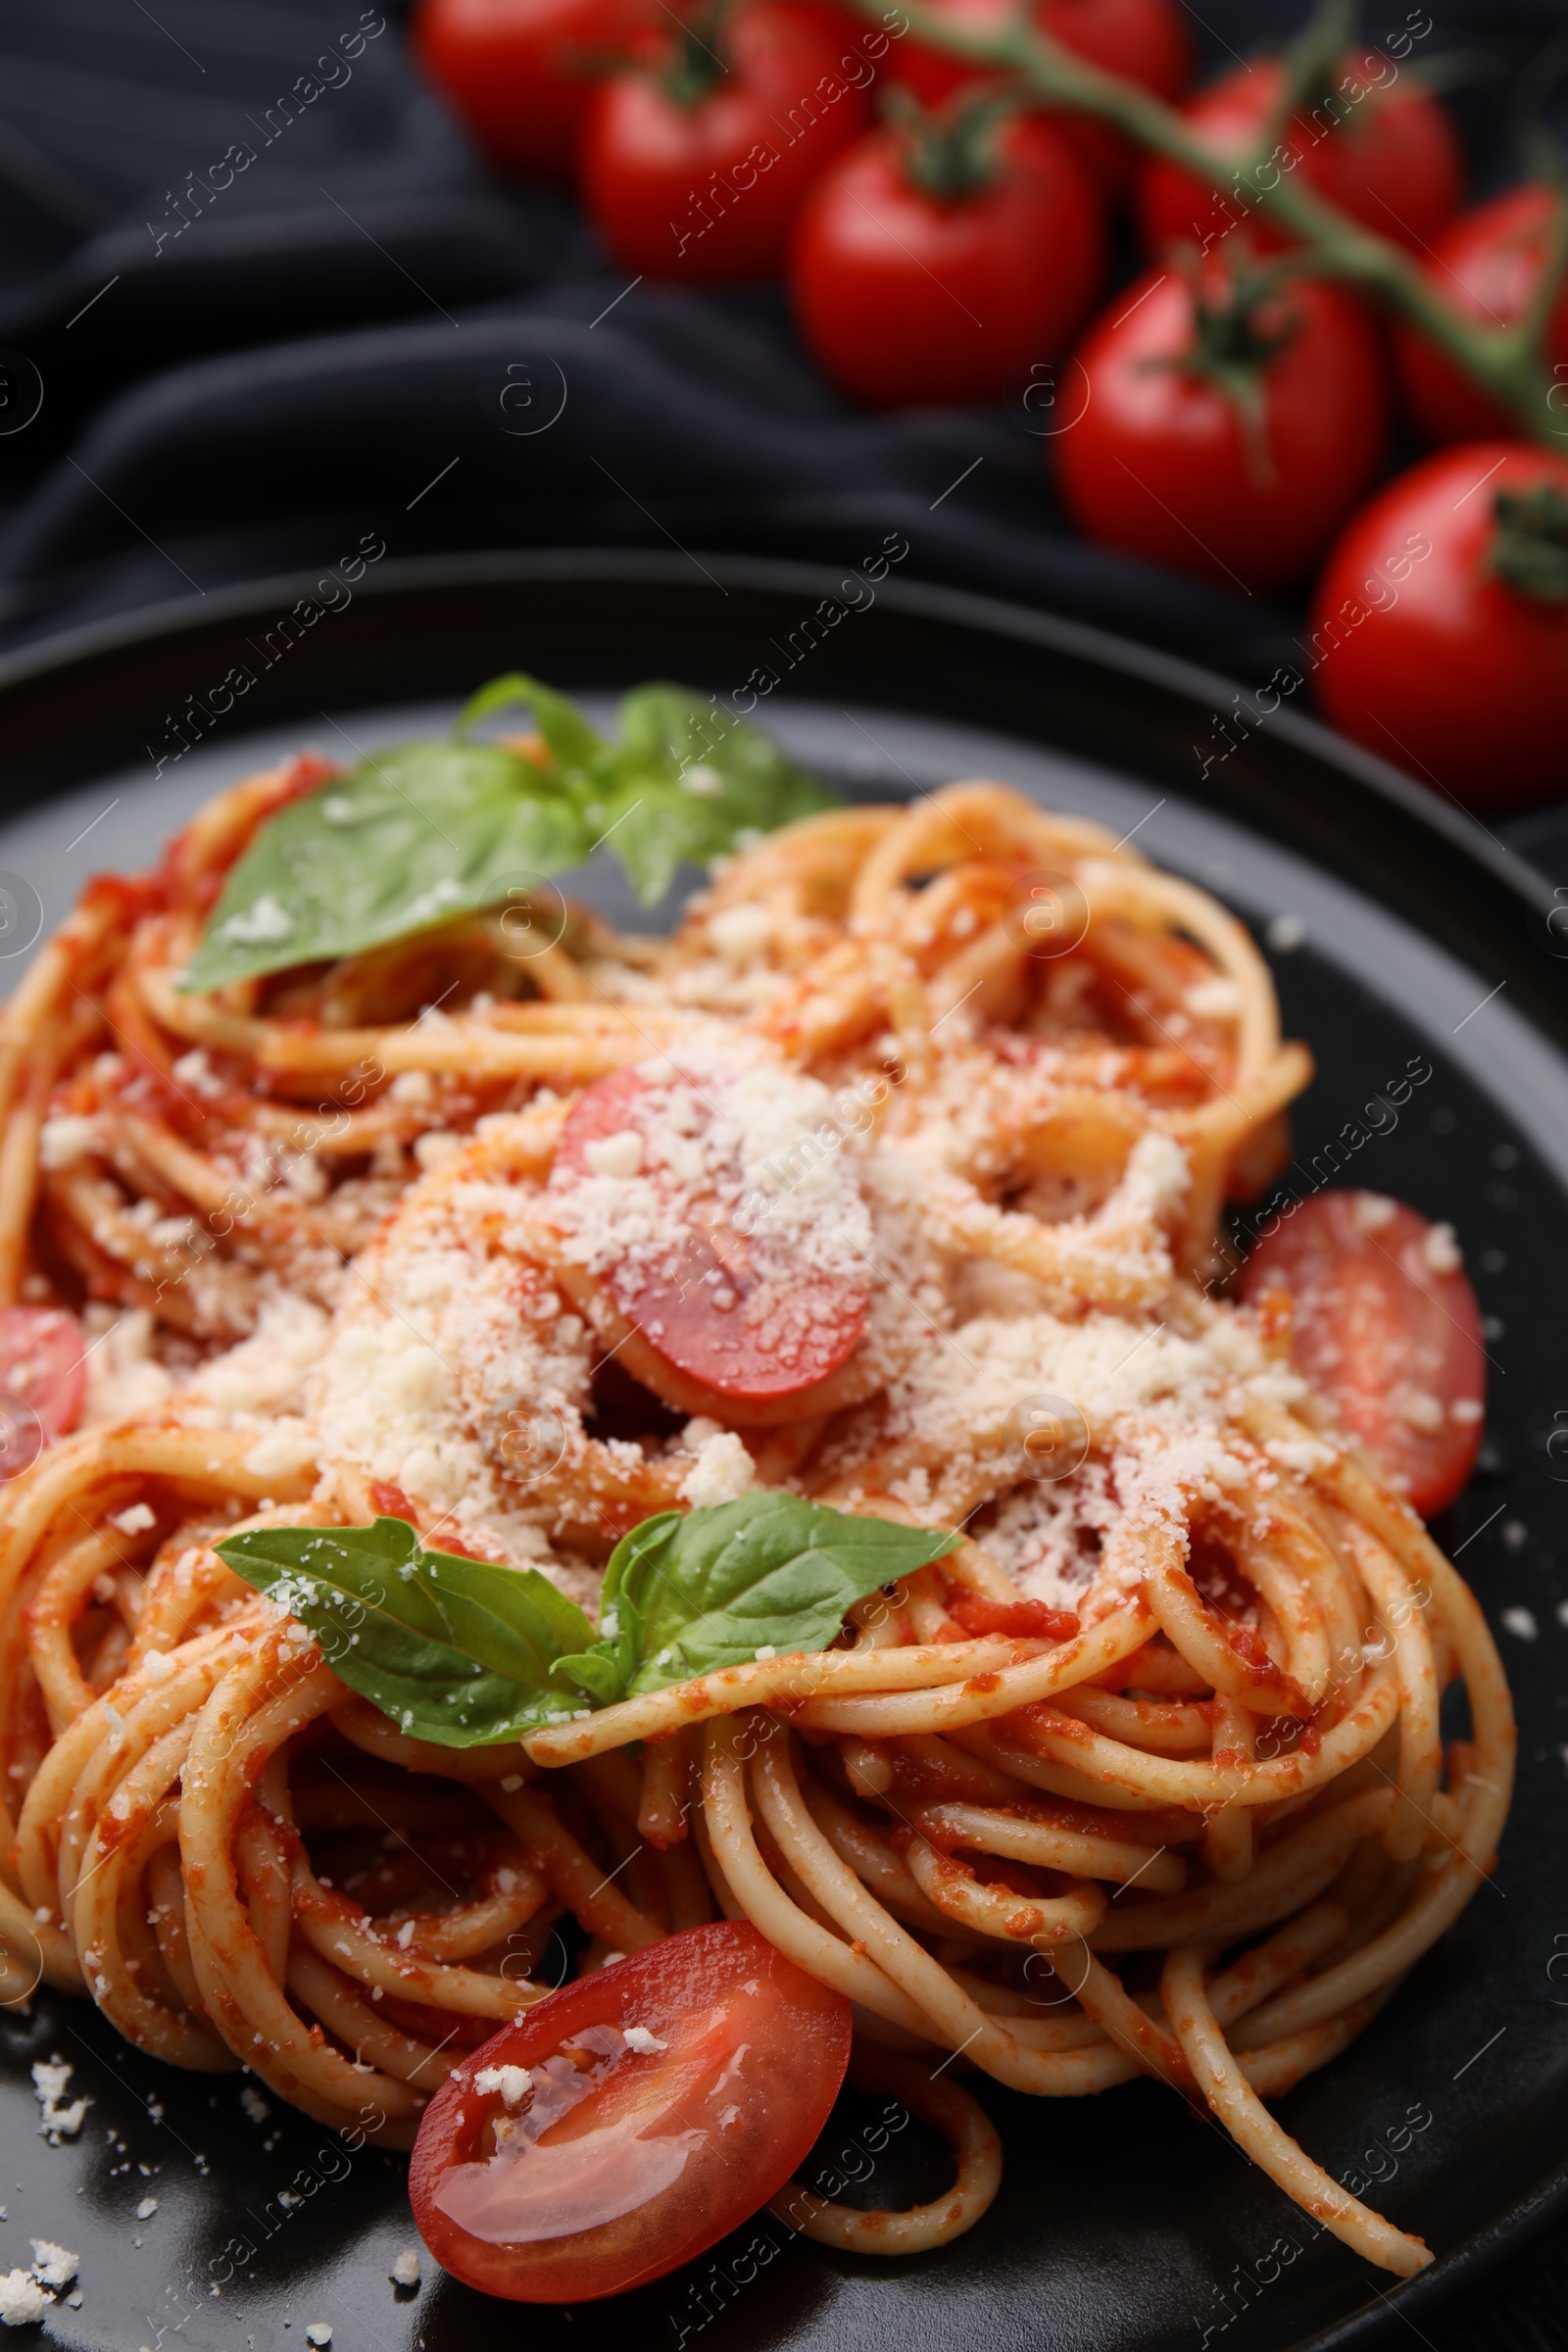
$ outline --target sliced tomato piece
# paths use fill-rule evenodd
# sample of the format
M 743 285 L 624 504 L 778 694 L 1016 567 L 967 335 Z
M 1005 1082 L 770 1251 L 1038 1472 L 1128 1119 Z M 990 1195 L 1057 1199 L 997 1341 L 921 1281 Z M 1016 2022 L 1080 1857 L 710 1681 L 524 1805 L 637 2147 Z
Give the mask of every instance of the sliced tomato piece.
M 852 2027 L 849 2001 L 804 1974 L 745 1920 L 687 1929 L 566 1986 L 522 2014 L 463 2062 L 427 2107 L 413 2153 L 410 2191 L 417 2227 L 437 2262 L 474 2287 L 518 2302 L 572 2302 L 603 2298 L 658 2278 L 704 2251 L 778 2191 L 805 2157 L 826 2120 L 848 2065 Z
M 1329 1190 L 1309 1198 L 1251 1254 L 1243 1281 L 1243 1299 L 1265 1309 L 1269 1295 L 1284 1292 L 1290 1302 L 1292 1355 L 1298 1370 L 1333 1403 L 1345 1428 L 1358 1439 L 1415 1509 L 1429 1518 L 1451 1501 L 1467 1482 L 1480 1442 L 1485 1406 L 1485 1358 L 1479 1306 L 1450 1231 L 1385 1196 L 1358 1190 Z
M 17 1474 L 48 1445 L 74 1428 L 80 1416 L 86 1391 L 85 1339 L 77 1318 L 65 1308 L 14 1304 L 0 1309 L 0 1477 Z
M 869 1300 L 868 1279 L 862 1269 L 816 1262 L 797 1218 L 771 1232 L 772 1219 L 748 1210 L 744 1168 L 726 1118 L 724 1080 L 676 1072 L 669 1083 L 655 1085 L 631 1068 L 595 1081 L 574 1103 L 556 1151 L 556 1177 L 607 1177 L 618 1188 L 637 1188 L 607 1204 L 603 1243 L 622 1252 L 601 1269 L 613 1304 L 660 1355 L 679 1372 L 737 1401 L 782 1399 L 810 1389 L 843 1366 L 861 1337 Z

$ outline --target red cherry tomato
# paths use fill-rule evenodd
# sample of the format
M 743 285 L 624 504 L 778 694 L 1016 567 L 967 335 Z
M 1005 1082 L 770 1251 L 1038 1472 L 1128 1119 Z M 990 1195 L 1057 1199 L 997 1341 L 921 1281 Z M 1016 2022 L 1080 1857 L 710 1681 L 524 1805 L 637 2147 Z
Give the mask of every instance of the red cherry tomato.
M 413 42 L 419 62 L 502 169 L 533 176 L 569 179 L 583 121 L 607 59 L 623 54 L 638 34 L 662 22 L 656 0 L 422 0 L 413 25 Z
M 1485 1362 L 1479 1307 L 1449 1231 L 1384 1196 L 1356 1190 L 1328 1190 L 1306 1200 L 1252 1252 L 1242 1283 L 1245 1302 L 1261 1307 L 1271 1293 L 1284 1292 L 1290 1301 L 1292 1357 L 1299 1373 L 1333 1404 L 1344 1428 L 1360 1441 L 1392 1482 L 1423 1516 L 1431 1517 L 1452 1500 L 1467 1482 L 1481 1439 L 1485 1393 Z
M 813 178 L 863 130 L 869 115 L 863 89 L 841 69 L 847 55 L 829 15 L 783 0 L 739 0 L 706 45 L 682 35 L 679 61 L 672 42 L 661 44 L 660 67 L 613 79 L 600 87 L 588 114 L 579 160 L 583 197 L 598 229 L 625 267 L 651 277 L 708 281 L 763 277 L 781 270 L 789 228 Z M 865 58 L 850 55 L 851 71 L 863 71 Z
M 1436 288 L 1460 312 L 1486 325 L 1512 325 L 1523 316 L 1538 286 L 1546 258 L 1557 202 L 1556 193 L 1540 183 L 1525 183 L 1468 211 L 1449 222 L 1434 241 L 1425 268 Z M 1400 382 L 1413 420 L 1424 439 L 1434 444 L 1518 432 L 1518 420 L 1490 399 L 1415 329 L 1401 324 L 1395 337 Z M 1568 410 L 1568 288 L 1565 282 L 1552 310 L 1544 338 L 1544 370 L 1553 380 L 1545 399 L 1549 409 Z M 1568 432 L 1567 412 L 1555 421 Z
M 1174 270 L 1157 270 L 1117 294 L 1114 307 L 1080 346 L 1087 405 L 1078 422 L 1054 441 L 1060 490 L 1075 520 L 1090 536 L 1177 567 L 1260 590 L 1286 585 L 1307 569 L 1374 476 L 1385 441 L 1386 404 L 1382 359 L 1374 327 L 1351 295 L 1318 281 L 1293 281 L 1240 318 L 1236 276 L 1214 256 L 1195 283 Z M 1224 355 L 1261 347 L 1250 397 L 1232 391 Z
M 1521 806 L 1568 791 L 1568 458 L 1516 443 L 1467 443 L 1428 459 L 1385 487 L 1349 524 L 1322 568 L 1311 617 L 1314 688 L 1333 725 L 1417 777 L 1483 807 Z M 1546 566 L 1538 594 L 1527 586 L 1536 563 Z
M 945 201 L 910 176 L 906 139 L 893 129 L 874 132 L 830 169 L 809 195 L 792 244 L 788 277 L 801 334 L 824 369 L 841 387 L 872 405 L 887 407 L 994 399 L 1012 387 L 1031 359 L 1058 351 L 1078 325 L 1101 281 L 1104 245 L 1099 203 L 1081 170 L 1049 125 L 1022 117 L 996 133 L 996 175 L 989 183 Z
M 568 1985 L 527 2011 L 465 2059 L 425 2110 L 414 2151 L 409 2188 L 417 2228 L 437 2262 L 471 2286 L 512 2300 L 544 2303 L 596 2300 L 656 2278 L 706 2250 L 784 2186 L 826 2121 L 848 2065 L 853 2023 L 849 2001 L 807 1976 L 744 1920 L 685 1930 Z
M 1129 80 L 1169 103 L 1180 97 L 1192 71 L 1192 42 L 1185 18 L 1175 0 L 1038 0 L 1034 20 L 1039 28 L 1090 63 Z M 1135 152 L 1129 142 L 1106 122 L 1065 110 L 1041 110 L 1105 196 L 1119 195 L 1131 176 Z M 985 73 L 945 51 L 906 35 L 889 59 L 893 78 L 928 106 L 939 105 L 960 88 L 984 80 Z M 1007 18 L 1009 8 L 996 0 L 932 0 L 941 14 L 975 31 L 993 29 Z
M 588 1147 L 630 1131 L 648 1138 L 646 1173 L 662 1200 L 668 1250 L 612 1267 L 603 1278 L 616 1308 L 659 1355 L 678 1372 L 735 1402 L 788 1399 L 815 1386 L 845 1364 L 860 1339 L 870 1299 L 865 1276 L 802 1268 L 792 1249 L 772 1241 L 764 1221 L 751 1234 L 739 1233 L 716 1201 L 683 1199 L 661 1156 L 663 1147 L 656 1108 L 660 1093 L 631 1068 L 595 1081 L 574 1103 L 557 1148 L 555 1169 L 581 1176 L 593 1173 Z M 712 1090 L 687 1081 L 699 1095 Z
M 1342 58 L 1331 95 L 1298 111 L 1259 184 L 1271 184 L 1281 171 L 1295 171 L 1320 194 L 1362 224 L 1414 249 L 1426 244 L 1457 205 L 1463 184 L 1463 162 L 1457 136 L 1441 103 L 1410 77 L 1379 83 L 1371 75 L 1374 59 L 1385 72 L 1391 61 L 1372 52 Z M 1150 252 L 1162 253 L 1176 242 L 1196 242 L 1205 250 L 1244 220 L 1250 223 L 1258 247 L 1278 247 L 1293 240 L 1238 189 L 1229 172 L 1220 172 L 1211 186 L 1163 158 L 1149 158 L 1140 172 L 1137 202 L 1142 232 Z M 1189 128 L 1222 158 L 1243 157 L 1256 146 L 1280 97 L 1284 70 L 1280 60 L 1268 57 L 1239 68 L 1192 99 L 1183 111 Z
M 63 1308 L 14 1304 L 0 1309 L 0 1478 L 17 1475 L 48 1445 L 74 1428 L 80 1416 L 86 1389 L 86 1344 L 77 1318 Z

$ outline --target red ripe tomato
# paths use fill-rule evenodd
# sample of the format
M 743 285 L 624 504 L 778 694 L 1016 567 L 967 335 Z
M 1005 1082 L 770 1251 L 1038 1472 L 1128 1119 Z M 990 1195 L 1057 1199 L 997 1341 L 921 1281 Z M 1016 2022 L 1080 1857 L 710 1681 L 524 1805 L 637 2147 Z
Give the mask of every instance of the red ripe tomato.
M 1298 111 L 1258 184 L 1274 185 L 1282 171 L 1297 170 L 1317 193 L 1368 227 L 1414 249 L 1427 243 L 1457 205 L 1463 182 L 1463 160 L 1456 134 L 1441 103 L 1412 79 L 1377 81 L 1369 76 L 1376 51 L 1343 58 L 1335 90 Z M 1205 250 L 1246 220 L 1259 248 L 1280 247 L 1292 241 L 1224 170 L 1210 186 L 1164 158 L 1151 158 L 1140 172 L 1137 202 L 1142 232 L 1150 252 L 1161 253 L 1177 242 L 1196 242 Z M 1247 155 L 1260 139 L 1281 93 L 1284 69 L 1279 59 L 1259 59 L 1231 73 L 1191 100 L 1183 111 L 1189 127 L 1223 159 Z
M 1192 45 L 1186 20 L 1175 0 L 1037 0 L 1035 23 L 1040 29 L 1088 62 L 1131 81 L 1169 103 L 1180 97 L 1192 71 Z M 1129 142 L 1106 122 L 1063 109 L 1041 110 L 1106 196 L 1119 195 L 1131 176 L 1135 153 Z M 893 52 L 892 77 L 929 107 L 939 105 L 957 90 L 984 80 L 985 72 L 943 50 L 906 35 Z M 997 0 L 931 0 L 939 13 L 977 32 L 997 27 L 1011 12 Z
M 1105 245 L 1099 202 L 1081 169 L 1047 123 L 1026 116 L 994 128 L 994 155 L 974 168 L 979 180 L 946 195 L 919 181 L 919 156 L 937 147 L 946 153 L 957 130 L 939 126 L 913 143 L 902 129 L 875 131 L 837 163 L 810 193 L 792 243 L 789 275 L 797 324 L 822 368 L 845 390 L 873 405 L 889 407 L 994 399 L 1011 388 L 1032 357 L 1045 358 L 1061 348 L 1078 326 L 1101 282 Z
M 606 59 L 624 52 L 636 36 L 661 21 L 657 0 L 422 0 L 412 28 L 415 51 L 423 68 L 502 169 L 537 177 L 570 179 L 583 121 Z
M 869 110 L 858 77 L 867 69 L 864 55 L 846 52 L 826 12 L 785 0 L 739 0 L 707 44 L 685 33 L 661 44 L 661 66 L 615 78 L 599 88 L 588 114 L 580 155 L 581 191 L 595 224 L 624 267 L 649 276 L 708 281 L 758 278 L 780 270 L 791 224 L 813 178 L 865 128 Z
M 79 1322 L 66 1309 L 32 1305 L 0 1307 L 0 1479 L 14 1476 L 31 1462 L 45 1446 L 74 1429 L 80 1415 L 86 1389 L 86 1345 Z
M 1557 196 L 1542 183 L 1525 183 L 1460 215 L 1435 239 L 1425 271 L 1449 303 L 1484 325 L 1512 325 L 1523 316 L 1539 284 L 1549 247 Z M 1491 400 L 1414 328 L 1401 324 L 1395 339 L 1400 383 L 1413 420 L 1424 439 L 1433 444 L 1517 432 L 1517 420 Z M 1549 408 L 1568 410 L 1568 284 L 1563 283 L 1544 337 L 1544 367 L 1554 382 L 1545 399 Z
M 513 2300 L 555 2304 L 600 2299 L 656 2278 L 702 2253 L 785 2185 L 826 2121 L 849 2062 L 852 2023 L 850 2002 L 807 1976 L 744 1920 L 687 1929 L 568 1985 L 528 2010 L 465 2059 L 425 2110 L 414 2151 L 409 2188 L 417 2228 L 437 2262 L 472 2287 Z
M 1332 724 L 1420 778 L 1483 807 L 1521 806 L 1568 791 L 1568 458 L 1516 443 L 1483 442 L 1441 452 L 1387 485 L 1349 524 L 1323 566 L 1311 618 L 1316 696 Z
M 1270 1293 L 1284 1292 L 1291 1304 L 1291 1352 L 1297 1369 L 1335 1408 L 1344 1429 L 1361 1442 L 1393 1485 L 1429 1519 L 1454 1498 L 1467 1482 L 1480 1442 L 1484 1415 L 1485 1362 L 1479 1308 L 1450 1231 L 1385 1196 L 1357 1190 L 1328 1190 L 1306 1200 L 1252 1252 L 1242 1283 L 1245 1302 L 1261 1307 Z
M 863 1331 L 870 1294 L 865 1276 L 801 1267 L 790 1250 L 771 1242 L 764 1222 L 743 1235 L 717 1213 L 705 1225 L 698 1202 L 689 1209 L 659 1160 L 663 1139 L 647 1117 L 657 1092 L 632 1068 L 596 1080 L 575 1102 L 557 1148 L 555 1170 L 581 1177 L 596 1172 L 587 1153 L 594 1145 L 631 1134 L 647 1138 L 644 1171 L 663 1200 L 668 1249 L 657 1261 L 639 1258 L 611 1267 L 603 1278 L 616 1308 L 662 1363 L 734 1403 L 766 1404 L 804 1396 L 847 1362 Z
M 1157 271 L 1117 294 L 1114 311 L 1092 329 L 1080 349 L 1087 404 L 1079 422 L 1054 442 L 1061 492 L 1076 522 L 1092 537 L 1177 567 L 1262 590 L 1286 585 L 1306 570 L 1370 483 L 1380 460 L 1386 432 L 1385 371 L 1374 327 L 1351 295 L 1305 278 L 1252 301 L 1244 275 L 1215 257 L 1192 279 L 1171 270 Z

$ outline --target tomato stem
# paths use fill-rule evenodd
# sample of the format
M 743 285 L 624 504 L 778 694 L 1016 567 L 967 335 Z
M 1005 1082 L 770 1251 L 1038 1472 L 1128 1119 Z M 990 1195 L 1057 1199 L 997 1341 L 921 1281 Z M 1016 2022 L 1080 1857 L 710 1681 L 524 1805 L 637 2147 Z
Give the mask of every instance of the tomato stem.
M 679 17 L 670 57 L 659 72 L 659 82 L 671 103 L 687 111 L 697 109 L 729 74 L 729 66 L 723 52 L 722 31 L 726 7 L 723 0 L 712 0 L 712 4 Z
M 960 93 L 943 109 L 928 110 L 904 89 L 892 88 L 887 95 L 883 109 L 899 144 L 902 169 L 910 183 L 941 204 L 956 204 L 985 190 L 996 181 L 1001 166 L 999 138 L 1004 123 L 1018 112 L 1018 94 L 1009 90 Z
M 920 41 L 1014 79 L 1035 100 L 1103 118 L 1136 142 L 1229 194 L 1241 219 L 1259 211 L 1298 241 L 1312 267 L 1376 293 L 1449 358 L 1471 381 L 1508 412 L 1526 436 L 1551 445 L 1562 437 L 1548 401 L 1555 387 L 1543 357 L 1544 330 L 1568 264 L 1568 189 L 1561 192 L 1555 230 L 1535 301 L 1515 325 L 1486 325 L 1467 317 L 1442 294 L 1403 249 L 1354 220 L 1298 177 L 1281 130 L 1300 97 L 1293 83 L 1341 38 L 1341 0 L 1326 0 L 1293 53 L 1282 101 L 1264 134 L 1245 155 L 1219 153 L 1198 138 L 1180 113 L 1136 84 L 1092 65 L 1015 13 L 995 31 L 980 30 L 949 17 L 927 0 L 900 0 L 910 32 Z M 855 0 L 861 12 L 882 22 L 882 0 Z
M 1568 604 L 1568 496 L 1552 482 L 1544 481 L 1523 492 L 1497 491 L 1494 503 L 1494 529 L 1488 553 L 1488 568 L 1511 588 L 1538 603 Z
M 1187 350 L 1143 361 L 1144 369 L 1173 371 L 1206 382 L 1231 402 L 1237 414 L 1249 474 L 1259 484 L 1266 484 L 1275 474 L 1267 434 L 1262 376 L 1270 364 L 1297 338 L 1301 321 L 1291 310 L 1276 308 L 1271 318 L 1263 315 L 1289 278 L 1302 274 L 1300 257 L 1292 252 L 1255 267 L 1250 257 L 1219 275 L 1191 248 L 1183 265 L 1192 284 L 1193 341 Z
M 1333 72 L 1354 28 L 1354 0 L 1325 0 L 1313 11 L 1300 32 L 1286 46 L 1282 58 L 1282 90 L 1261 136 L 1261 144 L 1272 154 L 1298 111 L 1326 103 L 1333 95 Z

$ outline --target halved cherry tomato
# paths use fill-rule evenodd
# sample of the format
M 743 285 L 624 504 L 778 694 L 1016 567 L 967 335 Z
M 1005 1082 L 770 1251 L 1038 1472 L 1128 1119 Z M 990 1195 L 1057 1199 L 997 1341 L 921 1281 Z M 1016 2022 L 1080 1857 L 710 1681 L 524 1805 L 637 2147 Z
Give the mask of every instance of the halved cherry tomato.
M 1299 108 L 1259 178 L 1266 187 L 1291 171 L 1352 219 L 1407 247 L 1424 246 L 1453 211 L 1463 186 L 1463 161 L 1456 133 L 1442 104 L 1410 76 L 1378 79 L 1371 71 L 1374 60 L 1386 71 L 1390 59 L 1368 51 L 1343 57 L 1329 92 Z M 1196 242 L 1205 250 L 1245 220 L 1259 248 L 1284 246 L 1292 240 L 1226 172 L 1208 186 L 1174 163 L 1152 157 L 1143 165 L 1138 183 L 1138 216 L 1148 251 L 1161 255 L 1175 243 Z M 1183 110 L 1188 129 L 1222 158 L 1247 156 L 1257 145 L 1281 96 L 1284 68 L 1279 58 L 1262 58 L 1238 68 L 1194 97 Z
M 1526 182 L 1457 216 L 1434 241 L 1422 267 L 1438 292 L 1463 314 L 1485 326 L 1514 326 L 1526 312 L 1546 266 L 1559 200 L 1556 190 L 1540 182 Z M 1436 443 L 1518 433 L 1520 421 L 1478 388 L 1415 329 L 1401 325 L 1396 331 L 1395 348 L 1401 384 L 1413 419 L 1424 440 Z M 1552 381 L 1544 398 L 1559 433 L 1568 425 L 1568 282 L 1564 282 L 1550 311 L 1543 340 L 1543 373 Z
M 824 2126 L 848 2065 L 853 2022 L 848 2000 L 805 1975 L 745 1920 L 687 1929 L 563 1988 L 504 2028 L 458 2067 L 424 2113 L 413 2156 L 410 2191 L 417 2228 L 437 2262 L 472 2286 L 512 2300 L 541 2303 L 596 2300 L 656 2278 L 705 2251 L 784 2185 Z
M 1081 168 L 1051 125 L 1031 116 L 1002 124 L 952 188 L 921 172 L 924 158 L 962 146 L 959 126 L 933 116 L 920 139 L 897 128 L 873 132 L 831 166 L 810 192 L 796 227 L 788 270 L 794 309 L 804 338 L 828 374 L 853 395 L 882 407 L 995 399 L 1021 382 L 1030 360 L 1054 357 L 1078 327 L 1101 283 L 1104 242 L 1099 202 Z
M 1176 0 L 1037 0 L 1033 19 L 1040 29 L 1085 60 L 1172 103 L 1181 95 L 1192 71 L 1192 38 Z M 1119 195 L 1131 176 L 1136 154 L 1130 142 L 1103 121 L 1062 109 L 1041 109 L 1041 119 L 1048 121 L 1104 195 Z M 891 77 L 928 106 L 937 106 L 958 89 L 985 79 L 984 70 L 907 34 L 890 55 Z M 1008 0 L 931 0 L 941 15 L 975 32 L 995 29 L 1009 17 Z
M 74 1428 L 81 1411 L 86 1390 L 86 1343 L 78 1319 L 65 1308 L 14 1304 L 0 1309 L 0 1477 L 10 1476 L 26 1466 L 44 1446 Z
M 1481 1439 L 1485 1394 L 1485 1355 L 1478 1303 L 1448 1228 L 1432 1224 L 1409 1207 L 1372 1192 L 1335 1188 L 1310 1197 L 1254 1250 L 1244 1273 L 1243 1298 L 1261 1307 L 1270 1294 L 1284 1292 L 1290 1302 L 1292 1354 L 1296 1367 L 1335 1407 L 1345 1429 L 1357 1438 L 1417 1511 L 1430 1518 L 1454 1498 L 1467 1482 Z
M 646 46 L 646 65 L 601 85 L 585 121 L 579 163 L 581 191 L 596 227 L 623 266 L 651 277 L 709 281 L 767 277 L 781 267 L 789 228 L 812 180 L 838 152 L 861 134 L 868 117 L 865 56 L 846 52 L 827 11 L 786 0 L 735 0 L 734 6 Z
M 555 1168 L 581 1176 L 592 1173 L 588 1147 L 630 1132 L 645 1140 L 643 1175 L 662 1199 L 668 1247 L 609 1268 L 603 1278 L 616 1308 L 665 1363 L 729 1399 L 760 1401 L 792 1397 L 825 1380 L 852 1355 L 863 1329 L 870 1295 L 866 1277 L 803 1267 L 793 1251 L 774 1243 L 764 1229 L 744 1236 L 730 1220 L 716 1192 L 692 1198 L 664 1157 L 658 1111 L 662 1093 L 631 1068 L 595 1081 L 574 1103 L 557 1148 Z M 717 1082 L 685 1081 L 699 1097 Z
M 413 24 L 413 43 L 422 67 L 503 169 L 538 177 L 564 179 L 570 177 L 583 119 L 608 63 L 624 53 L 635 36 L 661 23 L 657 0 L 422 0 Z

